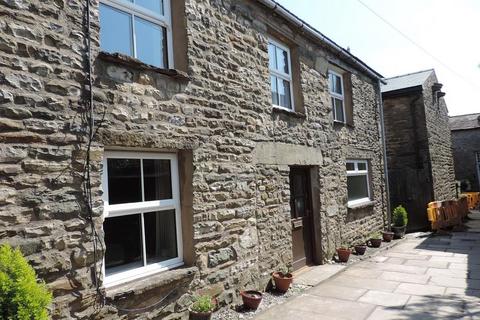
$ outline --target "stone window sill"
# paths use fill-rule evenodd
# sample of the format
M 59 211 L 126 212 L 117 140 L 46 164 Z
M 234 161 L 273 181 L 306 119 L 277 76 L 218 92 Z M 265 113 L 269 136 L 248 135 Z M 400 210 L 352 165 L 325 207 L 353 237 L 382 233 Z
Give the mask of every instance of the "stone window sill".
M 374 201 L 366 201 L 361 203 L 355 204 L 347 205 L 348 209 L 354 210 L 355 209 L 360 209 L 373 207 L 375 203 Z
M 117 53 L 108 53 L 103 51 L 99 53 L 98 58 L 104 61 L 120 65 L 138 70 L 155 72 L 181 81 L 191 81 L 190 77 L 184 72 L 176 69 L 167 69 L 161 68 L 146 64 L 141 61 L 137 59 L 123 54 Z
M 190 267 L 188 268 L 181 268 L 160 272 L 157 274 L 151 275 L 115 286 L 106 288 L 104 288 L 107 299 L 111 301 L 120 301 L 128 298 L 133 295 L 139 295 L 145 292 L 161 287 L 171 285 L 176 282 L 181 282 L 189 278 L 193 278 L 198 271 L 198 267 Z
M 279 113 L 288 115 L 293 117 L 300 118 L 306 118 L 306 115 L 303 113 L 298 112 L 291 110 L 289 110 L 275 106 L 272 106 L 272 111 L 275 113 Z

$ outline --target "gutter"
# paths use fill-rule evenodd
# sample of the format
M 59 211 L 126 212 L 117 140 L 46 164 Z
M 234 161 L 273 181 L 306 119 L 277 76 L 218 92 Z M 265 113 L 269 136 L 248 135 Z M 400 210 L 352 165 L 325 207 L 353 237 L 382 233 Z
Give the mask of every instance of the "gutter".
M 391 226 L 391 211 L 390 194 L 389 187 L 388 166 L 387 159 L 386 138 L 384 120 L 383 103 L 383 99 L 381 89 L 382 80 L 379 79 L 378 83 L 379 97 L 379 108 L 380 118 L 381 136 L 383 151 L 384 174 L 385 186 L 386 199 L 387 207 L 387 230 L 390 230 Z
M 385 80 L 383 80 L 383 76 L 372 69 L 362 61 L 321 33 L 276 2 L 272 0 L 256 0 L 288 21 L 296 27 L 300 29 L 313 38 L 325 44 L 342 58 L 360 69 L 374 79 L 379 80 L 381 84 L 386 84 Z

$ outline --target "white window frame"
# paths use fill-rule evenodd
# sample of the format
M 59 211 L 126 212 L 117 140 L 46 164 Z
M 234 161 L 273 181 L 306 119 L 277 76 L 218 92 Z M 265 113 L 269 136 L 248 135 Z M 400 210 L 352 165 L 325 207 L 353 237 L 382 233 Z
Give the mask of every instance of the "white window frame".
M 368 161 L 366 160 L 347 160 L 346 163 L 348 164 L 350 163 L 354 165 L 354 170 L 347 170 L 347 177 L 352 176 L 365 176 L 367 180 L 367 191 L 368 197 L 363 198 L 354 200 L 352 201 L 348 201 L 348 206 L 352 206 L 357 205 L 364 203 L 371 202 L 370 177 Z M 365 164 L 365 170 L 359 170 L 358 168 L 358 164 L 361 164 Z M 347 189 L 347 199 L 348 197 L 348 188 Z M 348 182 L 347 181 L 347 185 L 348 187 Z
M 328 69 L 329 78 L 330 78 L 330 74 L 331 74 L 340 78 L 341 89 L 342 93 L 341 95 L 333 91 L 333 88 L 330 88 L 330 79 L 329 80 L 328 78 L 329 88 L 329 92 L 331 97 L 338 99 L 342 101 L 342 105 L 343 117 L 344 121 L 341 121 L 337 119 L 337 117 L 335 105 L 332 105 L 334 122 L 345 123 L 346 123 L 345 101 L 345 93 L 344 86 L 343 75 L 337 72 L 330 69 L 329 71 Z
M 183 245 L 182 240 L 181 217 L 178 163 L 178 159 L 176 154 L 166 153 L 157 153 L 114 151 L 105 151 L 103 161 L 103 165 L 102 184 L 104 208 L 103 214 L 104 220 L 113 217 L 118 217 L 127 215 L 140 214 L 141 218 L 143 267 L 133 269 L 107 276 L 105 270 L 105 257 L 103 263 L 104 286 L 109 287 L 167 270 L 178 267 L 184 264 L 183 259 Z M 107 160 L 112 158 L 129 159 L 147 159 L 170 160 L 172 199 L 109 205 L 108 196 L 108 173 Z M 145 242 L 144 213 L 159 211 L 171 210 L 175 209 L 175 216 L 177 243 L 177 257 L 172 259 L 147 265 L 146 248 Z M 142 188 L 142 199 L 144 196 L 143 161 L 140 161 L 141 166 Z
M 291 53 L 289 48 L 285 45 L 274 39 L 270 37 L 268 40 L 268 44 L 272 44 L 277 47 L 287 52 L 288 67 L 290 74 L 285 73 L 277 70 L 270 67 L 270 60 L 269 63 L 269 68 L 270 74 L 278 78 L 288 81 L 289 83 L 290 98 L 291 108 L 287 108 L 273 103 L 272 100 L 272 107 L 283 109 L 289 111 L 295 111 L 293 92 L 292 72 L 291 63 Z M 277 91 L 278 89 L 278 83 L 277 85 Z
M 173 40 L 172 30 L 171 11 L 170 0 L 163 0 L 163 16 L 155 12 L 125 0 L 100 0 L 100 3 L 107 5 L 124 12 L 132 15 L 132 41 L 133 57 L 137 58 L 136 45 L 135 18 L 136 16 L 143 19 L 165 28 L 167 39 L 166 38 L 167 48 L 166 52 L 168 65 L 163 67 L 173 69 L 174 67 Z

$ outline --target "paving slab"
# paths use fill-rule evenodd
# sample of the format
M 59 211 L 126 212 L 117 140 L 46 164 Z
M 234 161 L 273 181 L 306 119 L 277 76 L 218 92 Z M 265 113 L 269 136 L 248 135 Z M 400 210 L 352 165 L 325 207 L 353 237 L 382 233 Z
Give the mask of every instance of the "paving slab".
M 386 263 L 376 263 L 367 261 L 358 264 L 354 267 L 364 268 L 374 270 L 391 271 L 395 272 L 399 272 L 413 274 L 425 274 L 427 267 L 417 266 L 413 266 L 401 265 Z
M 313 286 L 317 285 L 323 281 L 331 277 L 347 267 L 346 266 L 337 264 L 326 265 L 318 266 L 319 267 L 314 267 L 306 271 L 301 273 L 294 279 L 295 283 L 304 285 Z
M 426 284 L 431 276 L 427 275 L 407 274 L 406 273 L 396 272 L 384 271 L 380 276 L 379 278 L 385 280 L 396 281 L 398 282 L 409 283 Z
M 401 283 L 398 287 L 394 292 L 396 293 L 400 293 L 414 295 L 436 295 L 440 296 L 444 293 L 446 288 L 444 287 L 432 285 L 419 284 L 405 283 Z
M 373 290 L 369 290 L 362 296 L 357 301 L 367 303 L 388 307 L 400 307 L 404 306 L 410 297 L 409 295 L 392 293 L 385 292 Z
M 417 266 L 431 268 L 436 268 L 447 269 L 449 265 L 449 263 L 450 262 L 425 260 L 426 261 L 418 260 L 407 260 L 404 265 L 413 266 Z M 446 258 L 448 257 L 443 257 Z
M 315 296 L 335 298 L 354 301 L 359 298 L 367 292 L 367 289 L 362 289 L 349 287 L 327 283 L 326 284 L 322 284 L 311 289 L 307 293 Z
M 470 279 L 466 279 L 442 276 L 432 276 L 430 279 L 429 284 L 448 287 L 452 287 L 464 289 L 470 288 L 471 289 L 480 289 L 480 280 Z
M 334 285 L 338 285 L 355 288 L 375 290 L 390 292 L 392 292 L 399 286 L 400 282 L 391 281 L 378 279 L 369 279 L 354 277 L 345 275 L 341 275 L 329 281 L 330 284 Z

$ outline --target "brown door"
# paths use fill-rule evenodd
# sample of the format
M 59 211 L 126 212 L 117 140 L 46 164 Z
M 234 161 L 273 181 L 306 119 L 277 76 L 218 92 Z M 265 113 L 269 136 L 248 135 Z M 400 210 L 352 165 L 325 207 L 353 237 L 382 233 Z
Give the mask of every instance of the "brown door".
M 309 168 L 303 167 L 291 167 L 290 176 L 291 206 L 292 243 L 293 255 L 293 269 L 296 270 L 304 266 L 312 263 L 313 242 L 312 239 L 312 223 L 313 225 L 310 189 L 310 172 Z

